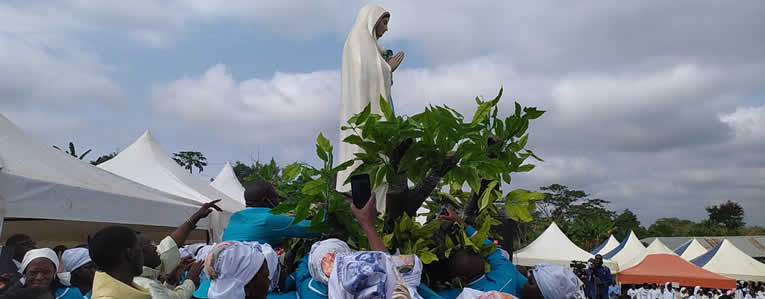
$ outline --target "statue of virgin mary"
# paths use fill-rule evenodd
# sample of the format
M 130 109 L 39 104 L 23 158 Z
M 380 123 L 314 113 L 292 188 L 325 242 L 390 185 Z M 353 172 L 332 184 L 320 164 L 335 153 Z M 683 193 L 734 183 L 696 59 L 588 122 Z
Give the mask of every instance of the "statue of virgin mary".
M 377 41 L 386 32 L 390 14 L 384 9 L 376 5 L 365 5 L 360 11 L 356 19 L 354 27 L 347 37 L 343 51 L 341 73 L 341 84 L 340 125 L 344 125 L 350 117 L 360 112 L 371 103 L 371 113 L 382 115 L 379 100 L 381 96 L 393 107 L 391 96 L 392 72 L 397 69 L 404 57 L 404 53 L 400 52 L 395 55 L 378 45 Z M 354 153 L 363 151 L 358 146 L 341 142 L 352 132 L 340 130 L 339 163 L 355 159 Z M 337 189 L 341 192 L 350 191 L 350 184 L 343 184 L 359 164 L 358 162 L 337 175 Z M 381 212 L 385 210 L 385 195 L 387 191 L 387 182 L 380 186 L 376 186 L 374 190 L 377 201 L 377 210 Z

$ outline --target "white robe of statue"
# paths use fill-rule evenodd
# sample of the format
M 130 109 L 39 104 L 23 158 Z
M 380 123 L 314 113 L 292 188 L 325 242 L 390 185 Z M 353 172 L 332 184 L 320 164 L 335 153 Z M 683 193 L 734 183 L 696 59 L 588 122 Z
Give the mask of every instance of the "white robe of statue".
M 341 79 L 340 126 L 345 125 L 350 117 L 362 111 L 371 102 L 371 113 L 382 115 L 379 100 L 381 96 L 390 101 L 392 73 L 390 65 L 384 59 L 380 51 L 374 29 L 377 22 L 388 12 L 381 7 L 374 5 L 366 5 L 360 10 L 353 28 L 346 40 L 343 51 L 341 73 Z M 354 145 L 341 142 L 353 132 L 340 130 L 340 136 L 339 154 L 336 160 L 337 164 L 354 159 L 357 152 L 362 152 L 362 149 Z M 361 164 L 357 163 L 337 175 L 337 190 L 341 192 L 348 192 L 351 188 L 350 183 L 344 184 L 353 170 Z M 377 201 L 377 210 L 384 214 L 388 186 L 385 182 L 381 185 L 374 188 Z

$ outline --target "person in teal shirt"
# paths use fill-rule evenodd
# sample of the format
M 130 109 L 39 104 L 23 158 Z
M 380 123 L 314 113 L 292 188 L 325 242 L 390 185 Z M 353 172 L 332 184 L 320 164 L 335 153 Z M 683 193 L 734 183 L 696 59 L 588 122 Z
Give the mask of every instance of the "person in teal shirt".
M 519 298 L 521 297 L 521 293 L 528 279 L 519 272 L 514 265 L 507 258 L 503 257 L 500 250 L 493 252 L 487 259 L 491 269 L 488 273 L 485 273 L 484 266 L 484 260 L 477 254 L 469 250 L 463 250 L 455 253 L 449 258 L 449 265 L 450 271 L 462 281 L 466 287 L 485 292 L 492 291 L 507 293 Z M 437 294 L 446 299 L 453 299 L 458 297 L 463 290 L 456 288 L 442 291 Z M 447 209 L 448 213 L 440 218 L 459 223 L 464 224 L 462 220 L 453 209 Z M 471 226 L 466 226 L 465 232 L 472 237 L 477 231 Z M 491 243 L 488 239 L 484 243 Z
M 306 220 L 293 224 L 295 218 L 284 215 L 271 214 L 271 209 L 279 205 L 278 194 L 270 182 L 263 180 L 258 180 L 248 185 L 244 193 L 246 209 L 237 212 L 232 215 L 222 237 L 222 241 L 248 241 L 268 244 L 275 248 L 279 247 L 284 239 L 291 238 L 302 238 L 319 237 L 321 233 L 308 230 L 311 222 Z M 295 284 L 287 283 L 283 293 L 269 293 L 267 298 L 295 298 L 294 288 Z M 201 285 L 193 295 L 198 298 L 207 298 L 207 291 L 209 287 L 209 279 L 203 276 Z
M 310 221 L 304 220 L 293 225 L 294 218 L 284 215 L 271 214 L 271 209 L 279 205 L 278 195 L 270 182 L 263 180 L 258 180 L 248 185 L 244 192 L 245 201 L 247 208 L 232 215 L 222 237 L 222 241 L 248 241 L 268 244 L 275 248 L 279 246 L 285 238 L 304 238 L 321 236 L 319 232 L 309 231 Z

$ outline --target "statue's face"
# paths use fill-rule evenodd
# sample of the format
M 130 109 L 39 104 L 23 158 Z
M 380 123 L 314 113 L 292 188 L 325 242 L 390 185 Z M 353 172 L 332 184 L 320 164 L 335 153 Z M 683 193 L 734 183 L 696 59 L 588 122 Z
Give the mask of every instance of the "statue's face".
M 388 28 L 387 26 L 390 18 L 389 14 L 386 13 L 380 18 L 374 28 L 375 35 L 377 39 L 378 39 L 383 36 L 384 33 L 387 32 Z

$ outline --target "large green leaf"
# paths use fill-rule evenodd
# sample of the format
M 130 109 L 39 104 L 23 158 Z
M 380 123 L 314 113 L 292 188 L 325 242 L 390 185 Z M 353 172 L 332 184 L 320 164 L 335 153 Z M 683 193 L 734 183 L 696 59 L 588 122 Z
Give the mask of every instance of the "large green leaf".
M 272 214 L 283 214 L 291 211 L 297 207 L 297 202 L 294 202 L 282 201 L 278 206 L 270 210 L 271 215 Z
M 493 107 L 494 103 L 490 101 L 488 102 L 484 102 L 480 104 L 474 115 L 472 120 L 472 124 L 477 124 L 481 123 L 486 120 L 487 116 Z
M 354 123 L 357 125 L 359 125 L 365 122 L 368 118 L 370 114 L 371 110 L 371 104 L 368 104 L 360 114 L 358 114 L 358 116 Z
M 302 169 L 302 167 L 300 163 L 293 163 L 288 166 L 282 171 L 282 175 L 281 177 L 283 181 L 291 181 L 295 179 L 300 173 Z
M 318 157 L 322 160 L 326 162 L 329 160 L 329 156 L 328 156 L 326 151 L 323 150 L 319 144 L 317 144 L 316 147 L 316 152 Z
M 390 121 L 394 120 L 395 117 L 393 113 L 392 109 L 390 105 L 385 98 L 381 95 L 379 101 L 380 99 L 380 107 L 383 114 L 386 120 Z
M 498 182 L 496 181 L 491 181 L 487 186 L 480 198 L 479 203 L 479 209 L 483 210 L 484 209 L 490 205 L 493 201 L 492 200 L 492 195 L 494 191 L 494 188 L 497 186 Z
M 325 190 L 327 186 L 327 182 L 325 180 L 321 179 L 316 179 L 318 180 L 313 180 L 306 183 L 301 191 L 305 194 L 311 196 L 316 195 L 320 193 Z
M 331 173 L 334 174 L 347 169 L 349 167 L 353 165 L 355 161 L 353 160 L 349 160 L 351 161 L 347 161 L 337 166 L 331 170 Z
M 525 114 L 526 113 L 524 117 L 528 119 L 534 119 L 538 118 L 544 114 L 545 112 L 546 111 L 538 110 L 534 107 L 528 107 L 524 109 Z
M 326 137 L 324 137 L 322 133 L 320 133 L 317 138 L 317 144 L 319 148 L 325 152 L 331 152 L 332 150 L 332 148 L 329 141 Z

